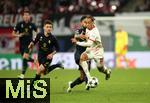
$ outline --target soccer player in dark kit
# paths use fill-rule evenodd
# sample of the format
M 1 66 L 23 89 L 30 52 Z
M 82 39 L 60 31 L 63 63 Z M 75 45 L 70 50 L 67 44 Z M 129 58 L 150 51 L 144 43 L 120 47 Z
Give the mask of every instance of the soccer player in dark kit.
M 71 92 L 71 89 L 77 85 L 78 85 L 84 82 L 84 81 L 87 82 L 87 78 L 84 72 L 82 67 L 80 65 L 80 57 L 82 53 L 86 50 L 86 47 L 81 46 L 77 45 L 76 44 L 76 49 L 74 57 L 75 59 L 76 64 L 79 66 L 80 76 L 81 77 L 76 78 L 73 82 L 71 81 L 68 83 L 69 87 L 68 86 L 67 92 Z M 86 17 L 87 16 L 82 16 L 80 20 L 80 25 L 81 25 L 80 29 L 76 30 L 76 32 L 74 36 L 74 38 L 75 38 L 82 42 L 83 41 L 84 41 L 86 40 L 82 38 L 81 35 L 85 35 L 86 31 L 86 29 L 84 21 Z M 89 70 L 90 68 L 90 61 L 88 62 L 89 66 Z
M 24 20 L 18 23 L 17 24 L 14 28 L 13 32 L 12 33 L 15 37 L 19 37 L 20 47 L 20 52 L 23 58 L 23 64 L 22 75 L 21 73 L 18 77 L 21 79 L 23 79 L 28 66 L 27 62 L 34 62 L 34 60 L 30 57 L 29 56 L 28 51 L 29 53 L 28 48 L 28 46 L 32 40 L 33 38 L 33 33 L 36 32 L 37 32 L 37 28 L 35 24 L 31 22 L 31 18 L 30 13 L 28 10 L 25 10 L 22 15 L 23 19 Z
M 38 42 L 38 49 L 39 47 L 38 54 L 38 59 L 40 71 L 37 71 L 36 75 L 31 84 L 31 89 L 33 86 L 35 81 L 40 79 L 41 75 L 44 74 L 44 75 L 50 72 L 56 68 L 58 67 L 63 69 L 63 67 L 61 63 L 53 64 L 55 65 L 50 65 L 52 61 L 53 57 L 56 53 L 57 52 L 59 51 L 59 46 L 57 40 L 51 32 L 53 28 L 52 22 L 49 20 L 45 20 L 43 30 L 44 28 L 44 31 L 40 33 L 38 33 L 35 39 L 35 40 L 32 41 L 28 47 L 30 49 L 32 49 L 34 45 Z

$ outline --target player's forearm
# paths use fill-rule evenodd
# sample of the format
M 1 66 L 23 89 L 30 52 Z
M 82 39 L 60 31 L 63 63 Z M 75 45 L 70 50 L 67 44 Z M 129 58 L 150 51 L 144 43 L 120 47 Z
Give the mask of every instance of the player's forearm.
M 13 36 L 18 37 L 19 37 L 19 33 L 14 31 L 12 33 Z
M 78 38 L 76 39 L 80 38 L 80 35 L 74 35 L 74 38 Z
M 39 38 L 38 37 L 34 37 L 36 38 L 32 40 L 32 43 L 35 45 L 39 40 Z
M 80 46 L 87 47 L 91 46 L 93 44 L 90 42 L 76 42 L 76 44 Z
M 55 55 L 57 51 L 56 50 L 51 53 L 53 55 Z

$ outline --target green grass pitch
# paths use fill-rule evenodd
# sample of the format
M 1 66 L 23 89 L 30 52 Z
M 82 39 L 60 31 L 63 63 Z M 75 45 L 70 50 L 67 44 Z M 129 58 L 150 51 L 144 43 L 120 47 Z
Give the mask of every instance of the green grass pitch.
M 86 91 L 85 88 L 85 82 L 81 85 L 79 85 L 74 88 L 73 89 L 71 93 L 66 93 L 66 90 L 68 86 L 68 81 L 74 80 L 75 78 L 79 76 L 79 71 L 77 70 L 56 70 L 52 72 L 45 77 L 51 77 L 51 86 L 50 91 L 51 89 L 50 99 L 50 103 L 150 103 L 150 69 L 139 69 L 117 70 L 112 70 L 112 75 L 110 80 L 106 81 L 103 74 L 98 72 L 99 71 L 95 69 L 91 71 L 91 75 L 96 76 L 99 80 L 100 83 L 97 88 L 91 89 L 90 91 Z M 16 77 L 21 72 L 19 71 L 15 71 L 1 70 L 0 73 L 0 78 L 3 78 L 8 77 L 6 78 Z M 29 71 L 28 69 L 26 76 L 27 77 L 34 77 L 35 73 L 35 71 Z

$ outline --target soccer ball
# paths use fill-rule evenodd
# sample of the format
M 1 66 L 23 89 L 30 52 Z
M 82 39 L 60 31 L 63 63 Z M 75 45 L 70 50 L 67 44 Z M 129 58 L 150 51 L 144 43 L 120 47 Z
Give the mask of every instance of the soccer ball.
M 97 87 L 99 83 L 98 78 L 94 77 L 90 77 L 92 78 L 88 81 L 90 82 L 88 83 L 91 88 L 93 88 Z

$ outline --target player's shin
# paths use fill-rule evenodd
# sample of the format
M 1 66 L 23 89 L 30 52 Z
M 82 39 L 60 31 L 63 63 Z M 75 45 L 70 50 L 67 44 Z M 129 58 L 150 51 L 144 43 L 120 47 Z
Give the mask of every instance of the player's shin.
M 83 83 L 84 80 L 80 80 L 82 79 L 79 77 L 75 79 L 71 84 L 71 88 L 73 88 L 73 87 L 82 83 Z
M 88 65 L 86 61 L 81 61 L 80 64 L 82 67 L 87 77 L 88 81 L 90 80 L 91 76 L 88 69 Z
M 97 67 L 99 72 L 101 72 L 105 74 L 106 74 L 106 72 L 107 68 L 104 66 L 100 66 L 98 67 Z
M 30 88 L 33 89 L 33 86 L 37 84 L 35 83 L 39 82 L 37 81 L 40 80 L 41 75 L 40 74 L 36 74 L 35 78 L 32 80 Z
M 23 59 L 23 67 L 22 74 L 26 74 L 25 73 L 27 69 L 28 63 L 27 65 L 27 60 L 25 59 Z
M 55 64 L 48 67 L 47 72 L 48 73 L 57 68 L 58 66 L 60 69 L 61 65 L 62 64 L 57 63 L 59 64 Z
M 99 71 L 100 72 L 104 73 L 106 75 L 105 79 L 108 80 L 110 78 L 111 70 L 112 69 L 109 69 L 104 65 L 100 67 L 97 67 Z

